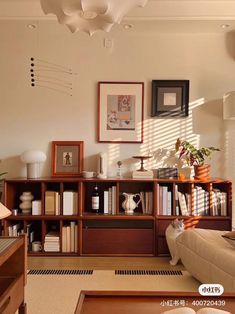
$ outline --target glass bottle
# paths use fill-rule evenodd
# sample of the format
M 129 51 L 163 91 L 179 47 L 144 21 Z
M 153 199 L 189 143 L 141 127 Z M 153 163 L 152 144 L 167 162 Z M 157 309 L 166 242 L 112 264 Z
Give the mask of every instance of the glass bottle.
M 92 211 L 97 213 L 99 212 L 100 202 L 99 190 L 97 185 L 97 183 L 94 187 L 92 194 Z

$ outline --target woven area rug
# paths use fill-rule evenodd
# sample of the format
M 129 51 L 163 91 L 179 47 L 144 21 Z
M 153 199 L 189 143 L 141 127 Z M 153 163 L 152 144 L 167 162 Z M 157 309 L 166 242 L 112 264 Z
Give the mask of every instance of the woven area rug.
M 79 294 L 81 290 L 104 290 L 157 291 L 197 291 L 199 284 L 187 271 L 168 271 L 161 270 L 141 271 L 135 270 L 131 271 L 113 270 L 96 270 L 92 271 L 80 270 L 60 270 L 32 270 L 28 274 L 26 290 L 27 314 L 73 314 L 78 300 Z

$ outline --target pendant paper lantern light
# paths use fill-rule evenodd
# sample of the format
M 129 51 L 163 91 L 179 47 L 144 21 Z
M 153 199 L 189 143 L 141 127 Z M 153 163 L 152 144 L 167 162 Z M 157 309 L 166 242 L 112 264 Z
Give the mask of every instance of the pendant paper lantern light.
M 33 150 L 29 150 L 24 152 L 23 152 L 21 156 L 21 161 L 27 164 L 27 178 L 29 179 L 33 179 L 40 178 L 40 163 L 44 162 L 46 160 L 46 156 L 44 152 Z
M 91 35 L 95 32 L 99 30 L 103 30 L 109 32 L 112 27 L 115 23 L 119 24 L 124 16 L 131 10 L 138 6 L 142 7 L 146 4 L 148 0 L 40 0 L 42 9 L 46 15 L 47 14 L 52 13 L 56 15 L 59 23 L 67 25 L 71 32 L 83 31 Z

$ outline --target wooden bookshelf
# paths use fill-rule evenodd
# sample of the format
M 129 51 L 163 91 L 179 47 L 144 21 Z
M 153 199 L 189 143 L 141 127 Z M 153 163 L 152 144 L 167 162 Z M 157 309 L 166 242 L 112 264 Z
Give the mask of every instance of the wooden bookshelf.
M 57 231 L 60 236 L 60 248 L 58 252 L 45 252 L 43 248 L 42 252 L 32 252 L 31 246 L 28 247 L 28 254 L 36 256 L 58 256 L 62 255 L 79 256 L 167 256 L 169 253 L 165 237 L 165 230 L 174 218 L 184 219 L 185 224 L 201 228 L 224 230 L 231 230 L 232 202 L 232 184 L 229 180 L 213 179 L 207 181 L 189 180 L 182 181 L 178 180 L 148 179 L 119 179 L 115 178 L 105 179 L 62 178 L 42 178 L 33 180 L 19 179 L 6 180 L 4 186 L 5 205 L 12 210 L 17 208 L 19 213 L 15 216 L 11 216 L 4 220 L 4 235 L 8 236 L 13 225 L 17 225 L 23 232 L 33 232 L 34 241 L 39 241 L 44 245 L 45 236 L 50 231 Z M 129 193 L 151 192 L 152 198 L 152 203 L 151 213 L 143 214 L 143 208 L 141 202 L 133 215 L 125 214 L 122 205 L 124 192 Z M 101 207 L 104 203 L 103 191 L 115 186 L 116 195 L 115 200 L 115 214 L 94 213 L 91 209 L 91 197 L 93 188 L 96 183 L 99 189 Z M 30 191 L 36 200 L 42 200 L 42 215 L 23 215 L 19 208 L 21 193 Z M 60 208 L 59 215 L 45 215 L 45 194 L 47 190 L 59 192 Z M 62 250 L 63 244 L 62 233 L 65 228 L 70 226 L 71 222 L 76 222 L 76 232 L 70 236 L 76 237 L 76 250 L 72 252 Z M 73 191 L 77 193 L 76 211 L 74 215 L 63 215 L 63 191 Z M 214 191 L 226 195 L 226 214 L 221 215 L 221 209 L 214 206 Z M 187 207 L 189 211 L 188 216 L 182 215 L 178 207 L 178 191 L 187 196 Z M 163 213 L 161 187 L 167 187 L 168 197 L 168 208 Z M 208 209 L 207 215 L 199 201 L 196 193 L 200 194 L 207 202 Z M 202 212 L 198 215 L 198 207 Z

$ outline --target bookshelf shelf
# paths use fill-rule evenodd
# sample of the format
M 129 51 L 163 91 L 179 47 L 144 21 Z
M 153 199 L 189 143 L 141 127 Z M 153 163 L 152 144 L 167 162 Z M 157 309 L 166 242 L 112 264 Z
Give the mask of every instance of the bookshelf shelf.
M 174 219 L 184 219 L 185 223 L 191 224 L 196 227 L 223 230 L 231 230 L 232 202 L 232 185 L 230 181 L 217 178 L 205 181 L 193 180 L 136 179 L 114 178 L 105 179 L 61 178 L 43 178 L 34 180 L 18 179 L 6 180 L 4 185 L 5 205 L 11 210 L 18 209 L 18 214 L 11 216 L 4 220 L 4 235 L 8 236 L 14 233 L 28 232 L 28 255 L 33 256 L 160 256 L 165 256 L 169 254 L 165 236 L 165 231 L 170 222 Z M 27 214 L 22 214 L 19 206 L 21 193 L 30 191 L 36 200 L 41 201 L 41 211 L 39 215 Z M 111 193 L 112 204 L 107 207 L 112 206 L 112 211 L 108 213 L 95 213 L 90 210 L 92 192 L 96 183 L 99 187 L 101 210 L 102 212 L 104 207 L 104 191 Z M 142 193 L 142 200 L 132 215 L 125 214 L 122 205 L 125 193 Z M 45 245 L 45 240 L 51 232 L 56 232 L 56 246 L 59 251 L 49 251 L 51 246 L 50 241 Z M 41 252 L 32 252 L 31 241 L 41 241 L 43 248 Z M 52 197 L 53 211 L 48 210 L 48 195 Z M 148 202 L 148 211 L 144 211 Z M 45 193 L 50 190 L 54 193 Z M 65 212 L 74 214 L 65 215 Z M 179 194 L 182 199 L 179 202 Z M 201 215 L 198 216 L 199 208 Z M 44 246 L 48 248 L 45 252 Z M 67 201 L 63 200 L 67 197 Z

